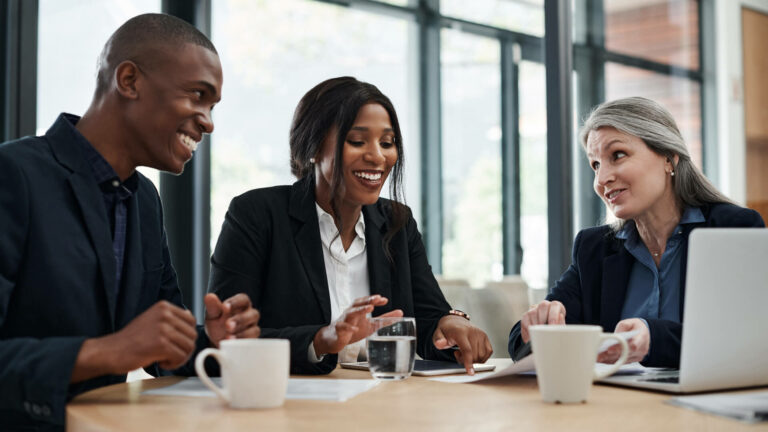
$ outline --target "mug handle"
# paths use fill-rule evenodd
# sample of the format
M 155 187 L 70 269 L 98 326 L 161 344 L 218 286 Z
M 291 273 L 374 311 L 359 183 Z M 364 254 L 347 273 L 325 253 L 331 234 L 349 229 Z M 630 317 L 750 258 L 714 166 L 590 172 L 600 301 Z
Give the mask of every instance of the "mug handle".
M 204 384 L 227 402 L 230 403 L 230 398 L 226 390 L 215 385 L 205 371 L 204 362 L 209 355 L 215 357 L 223 370 L 225 366 L 225 360 L 220 350 L 213 348 L 206 348 L 198 354 L 195 360 L 195 369 L 198 376 L 202 382 Z
M 594 371 L 594 379 L 597 380 L 602 379 L 613 374 L 618 371 L 620 367 L 624 365 L 627 359 L 629 352 L 628 344 L 623 338 L 615 334 L 611 333 L 605 333 L 601 335 L 601 342 L 607 339 L 614 339 L 618 341 L 622 347 L 622 352 L 619 359 L 613 366 L 606 370 L 602 372 Z

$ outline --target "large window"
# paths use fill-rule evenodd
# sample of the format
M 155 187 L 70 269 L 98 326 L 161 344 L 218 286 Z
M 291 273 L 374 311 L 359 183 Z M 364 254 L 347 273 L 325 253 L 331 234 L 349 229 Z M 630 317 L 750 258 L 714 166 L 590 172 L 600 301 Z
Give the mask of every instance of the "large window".
M 446 277 L 466 279 L 474 286 L 481 286 L 487 281 L 501 279 L 503 275 L 501 150 L 500 101 L 501 88 L 500 73 L 500 49 L 498 40 L 471 35 L 453 30 L 443 30 L 441 36 L 442 110 L 442 139 L 443 253 L 443 273 Z
M 519 86 L 520 102 L 520 111 L 519 126 L 520 130 L 521 234 L 521 244 L 523 251 L 521 274 L 530 286 L 536 288 L 544 288 L 547 284 L 548 260 L 547 176 L 547 120 L 546 97 L 545 69 L 543 64 L 523 60 L 520 66 L 520 82 Z
M 129 2 L 118 0 L 39 0 L 38 49 L 37 134 L 42 136 L 61 112 L 82 115 L 89 106 L 95 88 L 98 56 L 110 35 L 126 20 L 136 15 L 149 12 L 159 12 L 161 8 L 160 0 L 138 0 Z M 141 168 L 141 171 L 157 184 L 159 175 L 156 170 Z

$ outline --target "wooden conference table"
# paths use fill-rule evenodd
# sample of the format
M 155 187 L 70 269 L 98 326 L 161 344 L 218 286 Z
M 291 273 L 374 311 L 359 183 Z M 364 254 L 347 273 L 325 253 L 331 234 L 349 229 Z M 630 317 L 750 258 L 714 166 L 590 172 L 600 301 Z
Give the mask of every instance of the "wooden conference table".
M 74 432 L 115 430 L 222 431 L 254 430 L 289 431 L 415 430 L 432 431 L 560 430 L 653 431 L 657 430 L 692 431 L 726 430 L 731 431 L 768 431 L 768 424 L 752 425 L 664 404 L 670 395 L 599 385 L 593 387 L 587 404 L 559 405 L 542 403 L 534 377 L 509 376 L 477 384 L 455 384 L 430 381 L 424 377 L 411 377 L 401 382 L 385 382 L 345 402 L 287 400 L 282 408 L 262 410 L 235 410 L 227 408 L 221 400 L 212 398 L 141 395 L 144 390 L 166 386 L 177 382 L 183 378 L 168 377 L 138 381 L 101 388 L 78 396 L 67 407 L 67 430 Z M 370 379 L 368 372 L 337 368 L 328 378 L 345 379 Z M 509 360 L 491 359 L 501 367 Z

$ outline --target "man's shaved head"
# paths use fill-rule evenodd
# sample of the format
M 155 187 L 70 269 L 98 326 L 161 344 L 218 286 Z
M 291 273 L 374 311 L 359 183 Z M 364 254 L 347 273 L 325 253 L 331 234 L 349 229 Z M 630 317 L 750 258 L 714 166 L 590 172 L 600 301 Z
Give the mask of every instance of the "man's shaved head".
M 129 60 L 141 65 L 147 66 L 162 60 L 162 52 L 167 49 L 177 49 L 186 44 L 195 44 L 218 54 L 212 42 L 200 31 L 185 21 L 170 15 L 153 13 L 140 15 L 130 19 L 117 29 L 106 43 L 99 58 L 97 81 L 95 96 L 99 97 L 103 95 L 109 87 L 117 66 L 124 61 Z

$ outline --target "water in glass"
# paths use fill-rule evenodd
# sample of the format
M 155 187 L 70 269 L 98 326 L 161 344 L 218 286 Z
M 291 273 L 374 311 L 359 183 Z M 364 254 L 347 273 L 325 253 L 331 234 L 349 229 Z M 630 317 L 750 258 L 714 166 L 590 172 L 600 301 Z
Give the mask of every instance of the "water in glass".
M 374 378 L 397 380 L 404 379 L 410 376 L 413 370 L 416 346 L 415 320 L 411 318 L 401 318 L 373 318 L 372 322 L 376 330 L 367 340 L 367 352 L 370 371 Z

